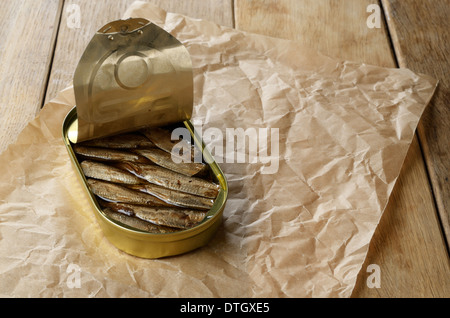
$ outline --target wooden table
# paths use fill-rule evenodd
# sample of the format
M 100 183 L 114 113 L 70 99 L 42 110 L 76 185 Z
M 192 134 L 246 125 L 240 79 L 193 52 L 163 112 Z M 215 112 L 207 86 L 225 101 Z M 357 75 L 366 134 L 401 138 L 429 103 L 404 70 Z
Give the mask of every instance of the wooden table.
M 371 243 L 368 255 L 360 273 L 353 293 L 353 297 L 450 297 L 450 272 L 448 243 L 450 239 L 450 185 L 449 181 L 450 159 L 449 153 L 450 139 L 450 69 L 448 61 L 450 54 L 450 1 L 389 0 L 276 0 L 153 0 L 151 2 L 169 11 L 213 21 L 219 24 L 243 30 L 297 41 L 331 56 L 388 67 L 404 67 L 431 75 L 440 81 L 439 88 L 423 116 L 390 200 Z M 133 0 L 106 0 L 101 1 L 79 0 L 2 0 L 0 4 L 0 75 L 0 153 L 13 141 L 24 127 L 57 92 L 71 84 L 76 65 L 87 44 L 96 30 L 103 25 L 120 17 Z M 381 288 L 370 288 L 366 282 L 371 272 L 366 271 L 371 263 L 380 267 Z M 80 22 L 77 26 L 76 16 L 79 12 Z M 380 19 L 376 24 L 378 11 Z

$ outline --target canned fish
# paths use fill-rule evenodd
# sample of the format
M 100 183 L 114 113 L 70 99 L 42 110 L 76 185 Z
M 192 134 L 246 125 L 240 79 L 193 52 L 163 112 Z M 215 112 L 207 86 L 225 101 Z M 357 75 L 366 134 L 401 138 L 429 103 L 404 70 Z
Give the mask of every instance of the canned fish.
M 77 111 L 75 106 L 67 115 L 63 124 L 63 139 L 71 160 L 89 198 L 95 214 L 104 234 L 111 243 L 124 252 L 144 258 L 157 258 L 185 253 L 191 251 L 208 243 L 219 227 L 227 198 L 228 190 L 226 179 L 222 171 L 197 135 L 191 122 L 187 120 L 177 125 L 186 129 L 191 137 L 192 143 L 186 145 L 200 150 L 203 158 L 202 162 L 174 162 L 171 157 L 173 144 L 168 134 L 162 128 L 140 129 L 139 131 L 91 140 L 75 144 L 70 140 L 76 140 L 77 128 Z

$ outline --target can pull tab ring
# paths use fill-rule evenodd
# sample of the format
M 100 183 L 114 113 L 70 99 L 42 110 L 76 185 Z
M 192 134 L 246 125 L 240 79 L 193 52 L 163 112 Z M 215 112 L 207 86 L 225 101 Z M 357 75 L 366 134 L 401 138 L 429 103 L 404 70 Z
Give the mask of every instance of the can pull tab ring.
M 141 18 L 130 18 L 126 20 L 119 20 L 113 21 L 107 24 L 101 28 L 97 31 L 98 33 L 109 34 L 119 33 L 124 34 L 131 33 L 137 31 L 137 33 L 142 34 L 141 28 L 148 24 L 148 20 Z

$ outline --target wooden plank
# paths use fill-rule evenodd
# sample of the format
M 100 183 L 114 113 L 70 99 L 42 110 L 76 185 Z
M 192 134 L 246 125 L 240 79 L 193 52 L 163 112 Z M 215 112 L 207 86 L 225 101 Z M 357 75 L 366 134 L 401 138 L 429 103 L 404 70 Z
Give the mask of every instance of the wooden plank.
M 18 135 L 30 120 L 34 118 L 42 103 L 52 56 L 62 4 L 61 0 L 31 0 L 17 1 L 9 0 L 0 2 L 0 20 L 2 24 L 0 32 L 0 79 L 0 153 L 4 151 L 8 145 L 15 141 Z
M 375 29 L 369 29 L 366 24 L 367 15 L 366 11 L 367 5 L 374 1 L 337 1 L 321 0 L 317 1 L 307 0 L 258 1 L 254 0 L 235 0 L 236 28 L 247 31 L 296 41 L 307 47 L 313 48 L 325 54 L 360 62 L 382 66 L 391 67 L 395 66 L 385 28 Z
M 410 186 L 416 184 L 417 173 L 422 174 L 424 169 L 422 161 L 415 159 L 421 156 L 417 138 L 415 138 L 410 148 L 401 172 L 401 176 L 396 185 L 386 211 L 381 220 L 372 240 L 369 251 L 353 293 L 354 297 L 446 297 L 450 296 L 450 271 L 449 260 L 446 256 L 443 239 L 437 228 L 438 218 L 436 214 L 427 213 L 429 202 L 433 200 L 430 191 L 411 191 Z M 380 268 L 380 288 L 367 288 L 366 281 L 371 273 L 366 270 L 370 264 L 378 264 Z M 434 226 L 434 230 L 430 232 L 428 226 Z
M 181 1 L 177 0 L 150 0 L 149 2 L 158 6 L 169 12 L 175 12 L 195 18 L 203 19 L 215 22 L 217 24 L 232 27 L 234 26 L 233 11 L 233 0 L 185 0 Z
M 418 132 L 425 158 L 443 228 L 447 239 L 447 245 L 450 241 L 450 183 L 449 179 L 450 163 L 449 147 L 450 143 L 450 65 L 448 61 L 450 54 L 450 0 L 439 1 L 399 0 L 382 0 L 383 5 L 386 11 L 387 22 L 391 35 L 399 66 L 430 75 L 441 81 L 432 101 L 426 110 L 418 126 Z
M 407 295 L 421 296 L 427 294 L 426 289 L 435 291 L 435 295 L 448 297 L 448 291 L 441 288 L 442 278 L 449 277 L 448 259 L 436 216 L 433 199 L 418 141 L 415 137 L 381 222 L 372 240 L 367 258 L 371 263 L 365 263 L 359 275 L 353 297 L 377 296 L 382 297 L 401 297 Z M 369 4 L 373 4 L 372 0 L 348 0 L 344 1 L 320 0 L 301 0 L 261 1 L 235 0 L 235 24 L 237 29 L 294 40 L 331 56 L 388 67 L 395 67 L 396 63 L 391 50 L 387 31 L 383 24 L 378 28 L 368 28 L 366 22 L 369 15 L 366 10 Z M 383 281 L 380 289 L 369 289 L 365 282 L 369 274 L 365 270 L 368 264 L 379 264 Z M 402 235 L 396 235 L 400 226 Z M 395 253 L 401 250 L 401 258 Z M 435 275 L 427 276 L 432 271 Z
M 56 96 L 59 91 L 72 84 L 74 72 L 79 60 L 87 45 L 96 31 L 108 22 L 121 18 L 126 10 L 135 0 L 108 0 L 102 1 L 74 0 L 65 2 L 57 43 L 55 54 L 45 101 L 47 102 Z M 175 12 L 191 16 L 191 17 L 207 19 L 226 26 L 232 26 L 233 22 L 232 7 L 231 0 L 224 1 L 216 0 L 192 0 L 188 1 L 166 0 L 154 0 L 148 2 L 152 3 L 170 12 Z M 73 21 L 76 10 L 79 10 L 80 22 L 79 28 L 73 28 Z

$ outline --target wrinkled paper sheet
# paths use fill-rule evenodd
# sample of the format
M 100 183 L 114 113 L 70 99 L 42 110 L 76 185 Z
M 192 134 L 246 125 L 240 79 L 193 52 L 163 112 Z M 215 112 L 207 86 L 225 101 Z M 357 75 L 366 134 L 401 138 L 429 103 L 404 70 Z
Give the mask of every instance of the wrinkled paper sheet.
M 207 246 L 184 255 L 155 260 L 141 259 L 121 252 L 104 238 L 63 144 L 61 128 L 64 117 L 75 103 L 71 86 L 44 107 L 39 116 L 26 127 L 17 140 L 0 157 L 0 297 L 15 297 L 349 297 L 368 250 L 369 243 L 389 198 L 421 115 L 434 92 L 436 80 L 404 69 L 389 69 L 330 58 L 308 50 L 294 42 L 241 32 L 204 21 L 166 12 L 149 4 L 133 3 L 124 17 L 144 17 L 162 27 L 183 42 L 191 54 L 194 70 L 194 122 L 203 124 L 202 129 L 217 128 L 223 133 L 224 140 L 210 140 L 211 149 L 225 142 L 226 128 L 260 129 L 278 128 L 279 162 L 276 173 L 261 173 L 269 164 L 258 157 L 251 163 L 226 162 L 226 154 L 215 156 L 227 176 L 230 190 L 223 223 L 217 234 Z

